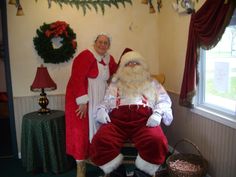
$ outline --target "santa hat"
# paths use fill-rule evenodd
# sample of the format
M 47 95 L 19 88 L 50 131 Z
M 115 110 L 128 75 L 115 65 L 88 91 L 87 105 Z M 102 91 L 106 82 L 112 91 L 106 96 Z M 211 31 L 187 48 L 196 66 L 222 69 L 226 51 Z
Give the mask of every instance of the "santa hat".
M 117 72 L 119 72 L 119 69 L 124 67 L 125 65 L 131 61 L 135 61 L 139 63 L 145 68 L 147 68 L 147 65 L 143 56 L 137 52 L 136 52 L 129 48 L 125 48 L 127 49 L 124 49 L 123 53 L 121 54 L 120 59 L 118 63 L 118 68 Z M 112 82 L 116 82 L 118 79 L 116 75 L 117 74 L 115 74 L 112 79 Z
M 121 61 L 122 56 L 127 53 L 131 51 L 133 51 L 133 50 L 129 48 L 125 48 L 120 57 L 118 64 L 119 65 Z
M 131 61 L 135 61 L 140 63 L 142 66 L 146 67 L 146 65 L 144 57 L 139 53 L 132 50 L 133 49 L 126 48 L 123 53 L 122 52 L 121 58 L 119 62 L 119 67 L 123 67 L 128 63 Z

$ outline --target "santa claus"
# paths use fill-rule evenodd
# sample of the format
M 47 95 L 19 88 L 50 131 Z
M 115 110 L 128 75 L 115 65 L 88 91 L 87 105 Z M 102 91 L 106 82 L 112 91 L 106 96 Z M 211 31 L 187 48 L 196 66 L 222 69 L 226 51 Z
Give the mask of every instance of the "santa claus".
M 100 167 L 108 177 L 125 177 L 126 173 L 123 165 L 122 164 L 123 156 L 121 153 L 121 149 L 125 141 L 129 140 L 134 144 L 138 152 L 138 155 L 135 161 L 134 177 L 148 177 L 154 175 L 160 166 L 165 160 L 168 150 L 168 142 L 160 126 L 161 120 L 166 126 L 170 125 L 173 119 L 170 98 L 161 84 L 151 78 L 145 59 L 138 53 L 134 51 L 130 51 L 123 55 L 117 72 L 114 76 L 106 92 L 103 102 L 98 106 L 96 114 L 96 120 L 101 127 L 92 139 L 91 152 L 90 156 L 93 163 Z

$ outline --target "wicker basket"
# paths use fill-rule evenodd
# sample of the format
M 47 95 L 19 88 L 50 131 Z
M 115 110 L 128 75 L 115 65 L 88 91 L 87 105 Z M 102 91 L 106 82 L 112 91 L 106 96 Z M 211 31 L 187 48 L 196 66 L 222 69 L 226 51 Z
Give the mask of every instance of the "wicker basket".
M 206 160 L 203 157 L 198 147 L 189 140 L 187 139 L 183 139 L 179 141 L 178 141 L 174 147 L 172 155 L 168 157 L 167 161 L 166 161 L 169 177 L 202 177 L 206 175 L 207 171 L 208 164 Z M 198 151 L 199 155 L 187 153 L 175 153 L 175 149 L 179 143 L 184 142 L 185 142 L 189 143 L 194 146 L 197 151 Z M 182 169 L 174 168 L 175 167 L 171 166 L 171 162 L 176 162 L 176 160 L 179 160 L 183 162 L 190 163 L 194 165 L 200 166 L 200 168 L 198 168 L 193 171 L 186 170 Z

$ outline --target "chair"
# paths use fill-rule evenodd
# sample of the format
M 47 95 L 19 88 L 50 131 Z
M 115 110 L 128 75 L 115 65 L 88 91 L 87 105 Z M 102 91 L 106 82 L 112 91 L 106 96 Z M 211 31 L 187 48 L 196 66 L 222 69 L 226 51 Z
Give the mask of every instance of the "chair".
M 159 83 L 163 85 L 165 82 L 165 75 L 163 74 L 158 74 L 156 75 L 150 75 L 155 79 L 159 82 Z
M 133 164 L 135 159 L 136 159 L 137 155 L 137 151 L 134 146 L 134 144 L 128 141 L 129 142 L 125 142 L 123 148 L 122 147 L 122 152 L 124 155 L 124 164 Z M 158 74 L 156 75 L 151 75 L 152 78 L 156 79 L 159 83 L 163 85 L 165 82 L 165 75 L 163 74 Z

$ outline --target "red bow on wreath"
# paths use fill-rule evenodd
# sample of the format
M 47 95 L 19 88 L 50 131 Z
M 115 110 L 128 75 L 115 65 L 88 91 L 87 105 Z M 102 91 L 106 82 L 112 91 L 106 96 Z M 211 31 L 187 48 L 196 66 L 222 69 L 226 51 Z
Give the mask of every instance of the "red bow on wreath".
M 68 26 L 68 24 L 63 21 L 56 21 L 56 22 L 51 24 L 50 26 L 50 30 L 45 31 L 45 35 L 48 37 L 52 35 L 55 37 L 57 37 L 63 34 L 64 33 L 67 38 L 68 36 L 68 34 L 66 30 Z

